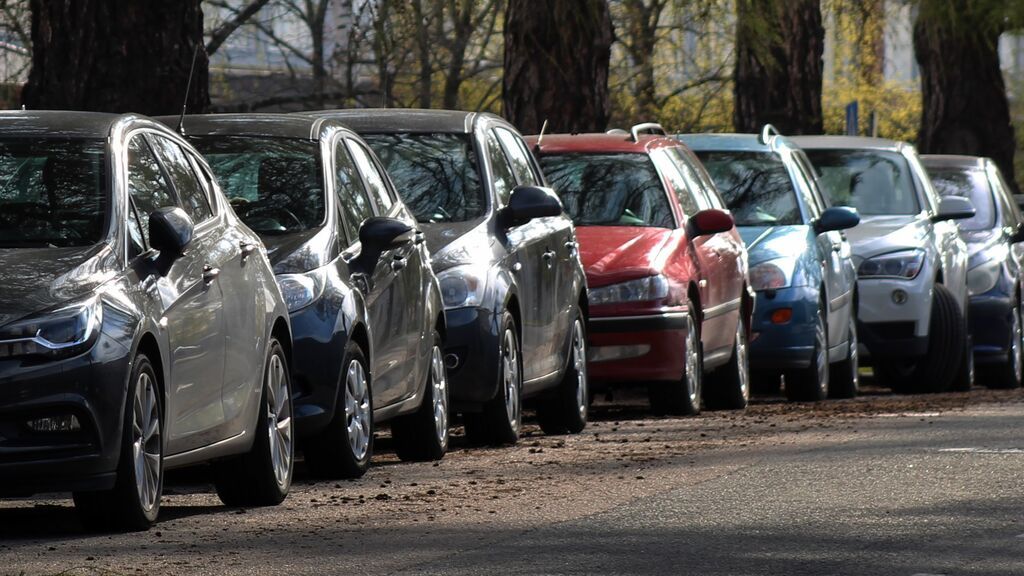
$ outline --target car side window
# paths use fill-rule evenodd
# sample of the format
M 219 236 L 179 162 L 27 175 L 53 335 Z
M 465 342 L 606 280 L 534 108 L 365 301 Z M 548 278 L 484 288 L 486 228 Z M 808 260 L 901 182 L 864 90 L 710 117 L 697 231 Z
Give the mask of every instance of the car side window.
M 1002 217 L 1002 226 L 1014 229 L 1022 224 L 1022 217 L 1010 190 L 1001 173 L 996 167 L 990 165 L 989 169 L 990 179 L 994 194 L 1001 207 Z
M 211 175 L 194 155 L 186 153 L 203 189 L 209 205 L 214 216 L 219 212 L 215 198 L 215 187 L 213 179 Z
M 698 206 L 698 210 L 712 208 L 723 209 L 724 204 L 718 196 L 710 177 L 700 167 L 699 160 L 689 155 L 686 149 L 679 147 L 668 149 L 667 153 L 687 183 L 691 191 L 691 195 Z
M 350 152 L 365 180 L 367 187 L 373 192 L 373 196 L 382 214 L 389 212 L 394 202 L 385 179 L 377 165 L 371 158 L 366 148 L 352 140 L 347 140 Z
M 819 217 L 824 208 L 821 203 L 820 194 L 815 194 L 816 191 L 815 186 L 816 182 L 813 176 L 807 172 L 806 168 L 802 165 L 799 157 L 796 152 L 791 152 L 790 157 L 795 165 L 798 178 L 798 182 L 795 182 L 797 191 L 808 210 L 810 219 L 815 219 Z
M 501 205 L 507 205 L 512 191 L 516 185 L 516 180 L 509 162 L 503 150 L 493 129 L 487 131 L 485 138 L 487 154 L 491 168 L 495 193 Z
M 495 128 L 495 132 L 509 160 L 513 172 L 520 185 L 535 186 L 540 186 L 541 183 L 533 169 L 530 159 L 530 155 L 521 139 L 507 129 L 501 128 Z
M 145 137 L 141 134 L 136 134 L 129 142 L 127 149 L 128 192 L 141 218 L 145 219 L 159 208 L 177 206 L 174 196 L 154 153 L 151 149 Z M 147 245 L 149 241 L 148 227 L 143 226 L 141 231 Z
M 695 194 L 700 194 L 699 185 L 695 182 L 689 182 L 684 176 L 676 162 L 663 150 L 656 150 L 649 154 L 654 164 L 663 178 L 667 180 L 683 211 L 686 216 L 691 216 L 701 210 Z
M 179 145 L 170 139 L 159 135 L 150 135 L 149 138 L 157 155 L 172 181 L 180 199 L 183 207 L 194 223 L 198 224 L 212 217 L 212 212 L 207 194 L 186 154 Z
M 141 222 L 133 201 L 129 200 L 128 211 L 128 224 L 127 228 L 128 232 L 128 259 L 130 260 L 146 251 L 146 242 L 144 228 Z
M 363 222 L 374 215 L 372 205 L 346 146 L 340 140 L 335 150 L 335 172 L 336 192 L 346 235 L 350 244 L 355 243 L 358 239 L 358 231 Z

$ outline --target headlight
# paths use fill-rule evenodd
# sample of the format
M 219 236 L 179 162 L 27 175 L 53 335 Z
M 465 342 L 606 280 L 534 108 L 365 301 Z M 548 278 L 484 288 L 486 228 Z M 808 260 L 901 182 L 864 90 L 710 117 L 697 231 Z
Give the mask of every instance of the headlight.
M 93 346 L 98 337 L 102 323 L 103 305 L 99 298 L 94 296 L 86 301 L 64 306 L 51 312 L 29 319 L 16 322 L 0 329 L 0 358 L 18 356 L 42 355 L 57 358 L 69 357 L 84 352 Z
M 663 275 L 656 275 L 598 288 L 589 289 L 589 303 L 593 305 L 602 304 L 632 302 L 653 301 L 667 298 L 669 291 L 668 280 Z
M 791 258 L 779 258 L 760 263 L 751 267 L 749 273 L 751 288 L 756 291 L 781 289 L 792 286 L 797 259 Z
M 450 268 L 438 274 L 443 304 L 446 309 L 479 306 L 483 301 L 487 278 L 487 270 L 469 265 L 462 265 Z
M 914 249 L 880 255 L 863 261 L 858 269 L 858 278 L 882 278 L 913 279 L 919 274 L 924 264 L 925 255 L 924 251 Z
M 996 285 L 1000 277 L 1003 260 L 993 259 L 985 262 L 969 270 L 967 276 L 967 285 L 970 295 L 983 294 L 993 289 Z
M 322 295 L 326 282 L 326 268 L 321 268 L 302 274 L 286 274 L 278 275 L 276 279 L 289 313 L 299 310 L 313 303 Z

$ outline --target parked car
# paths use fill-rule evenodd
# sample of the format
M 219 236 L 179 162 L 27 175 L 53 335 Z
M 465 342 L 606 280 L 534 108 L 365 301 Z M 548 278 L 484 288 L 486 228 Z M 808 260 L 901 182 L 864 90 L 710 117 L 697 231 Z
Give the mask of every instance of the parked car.
M 858 335 L 870 357 L 875 377 L 900 392 L 934 392 L 971 387 L 973 372 L 966 321 L 967 291 L 967 250 L 954 221 L 972 217 L 975 211 L 968 199 L 956 197 L 939 198 L 912 145 L 878 138 L 834 136 L 806 136 L 790 138 L 807 154 L 818 173 L 819 183 L 832 205 L 856 207 L 862 223 L 848 232 L 858 270 Z
M 467 435 L 475 442 L 513 443 L 519 438 L 523 399 L 536 398 L 538 420 L 546 433 L 580 432 L 586 424 L 588 405 L 586 354 L 587 303 L 585 277 L 578 256 L 574 228 L 515 128 L 496 115 L 467 112 L 414 110 L 361 110 L 315 112 L 316 116 L 340 120 L 362 135 L 383 161 L 425 234 L 442 290 L 448 333 L 445 353 L 450 377 L 453 409 L 462 412 Z
M 296 426 L 307 465 L 319 476 L 354 477 L 364 474 L 372 457 L 374 429 L 389 420 L 398 457 L 407 460 L 441 459 L 449 443 L 447 379 L 442 354 L 445 325 L 438 282 L 431 270 L 423 236 L 374 154 L 356 134 L 334 121 L 282 114 L 227 114 L 186 117 L 184 126 L 190 142 L 205 155 L 236 212 L 263 240 L 290 313 L 293 337 Z
M 969 294 L 968 318 L 973 347 L 973 356 L 983 377 L 981 381 L 989 387 L 1016 388 L 1021 386 L 1024 345 L 1022 333 L 1022 284 L 1021 258 L 1024 250 L 1024 219 L 1013 197 L 1012 189 L 1006 182 L 997 166 L 991 159 L 966 156 L 923 155 L 921 159 L 939 195 L 968 198 L 976 209 L 975 216 L 959 221 L 960 235 L 969 249 L 967 283 Z
M 766 391 L 777 391 L 780 372 L 784 374 L 786 396 L 791 400 L 822 400 L 827 397 L 850 398 L 857 394 L 859 384 L 856 320 L 856 275 L 850 246 L 841 231 L 859 224 L 859 216 L 854 208 L 830 207 L 822 195 L 809 161 L 799 148 L 768 124 L 760 134 L 679 135 L 703 163 L 732 214 L 748 251 L 750 285 L 757 295 L 749 355 L 756 383 L 761 380 Z
M 702 398 L 712 408 L 745 408 L 749 397 L 748 337 L 755 296 L 747 284 L 747 254 L 732 219 L 700 163 L 682 143 L 662 135 L 641 134 L 656 127 L 641 124 L 628 133 L 529 136 L 528 142 L 577 227 L 581 255 L 587 276 L 591 314 L 590 371 L 593 382 L 605 385 L 628 383 L 648 384 L 652 409 L 661 414 L 694 414 L 700 411 Z
M 263 251 L 246 249 L 260 240 L 235 217 L 203 158 L 179 136 L 154 121 L 135 115 L 35 111 L 2 113 L 0 135 L 0 367 L 0 491 L 17 494 L 69 490 L 87 527 L 145 529 L 158 518 L 165 470 L 214 460 L 217 493 L 229 505 L 265 505 L 280 503 L 288 493 L 292 477 L 293 425 L 289 370 L 291 337 L 286 308 Z

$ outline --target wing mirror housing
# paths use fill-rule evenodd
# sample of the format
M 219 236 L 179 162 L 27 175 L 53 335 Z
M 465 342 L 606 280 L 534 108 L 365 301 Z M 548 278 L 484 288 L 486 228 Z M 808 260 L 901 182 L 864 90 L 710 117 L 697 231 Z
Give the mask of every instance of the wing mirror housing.
M 407 245 L 414 241 L 416 231 L 414 227 L 402 220 L 386 217 L 371 217 L 363 222 L 359 230 L 359 235 L 361 250 L 356 263 L 362 270 L 368 272 L 374 270 L 381 255 L 387 250 Z
M 855 208 L 847 207 L 832 207 L 825 210 L 816 222 L 814 227 L 816 232 L 820 234 L 831 231 L 850 229 L 859 224 L 860 220 L 859 212 Z
M 512 192 L 507 206 L 501 210 L 500 217 L 504 226 L 509 227 L 521 225 L 538 218 L 562 215 L 563 208 L 559 199 L 551 188 L 532 186 L 518 186 Z
M 689 218 L 687 224 L 687 234 L 692 239 L 701 236 L 717 234 L 731 230 L 735 224 L 731 215 L 727 211 L 716 209 L 707 209 L 698 212 Z
M 151 247 L 159 252 L 157 263 L 162 274 L 166 274 L 173 262 L 182 256 L 194 237 L 194 225 L 190 217 L 180 207 L 163 207 L 150 214 L 149 219 L 149 243 Z
M 965 219 L 973 217 L 976 212 L 975 208 L 969 199 L 958 196 L 944 196 L 940 200 L 938 211 L 931 219 L 936 222 L 947 220 L 954 220 Z

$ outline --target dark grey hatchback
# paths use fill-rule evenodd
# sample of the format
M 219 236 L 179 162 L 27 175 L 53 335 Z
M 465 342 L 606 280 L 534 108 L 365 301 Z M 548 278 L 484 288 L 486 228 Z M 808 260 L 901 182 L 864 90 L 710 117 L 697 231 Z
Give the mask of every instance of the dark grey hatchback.
M 292 474 L 293 434 L 289 365 L 291 340 L 287 311 L 258 237 L 236 218 L 201 156 L 168 128 L 140 116 L 68 112 L 17 112 L 0 114 L 0 493 L 18 494 L 73 490 L 76 507 L 89 527 L 145 529 L 158 517 L 165 469 L 214 460 L 217 491 L 226 504 L 278 504 L 288 492 Z
M 462 411 L 468 437 L 478 442 L 511 443 L 519 438 L 523 399 L 535 397 L 541 427 L 548 433 L 580 432 L 587 419 L 586 336 L 587 303 L 585 277 L 579 260 L 574 228 L 516 129 L 496 115 L 454 111 L 361 109 L 307 113 L 315 116 L 340 120 L 361 135 L 377 153 L 426 236 L 434 270 L 440 281 L 448 330 L 445 350 L 454 410 Z

